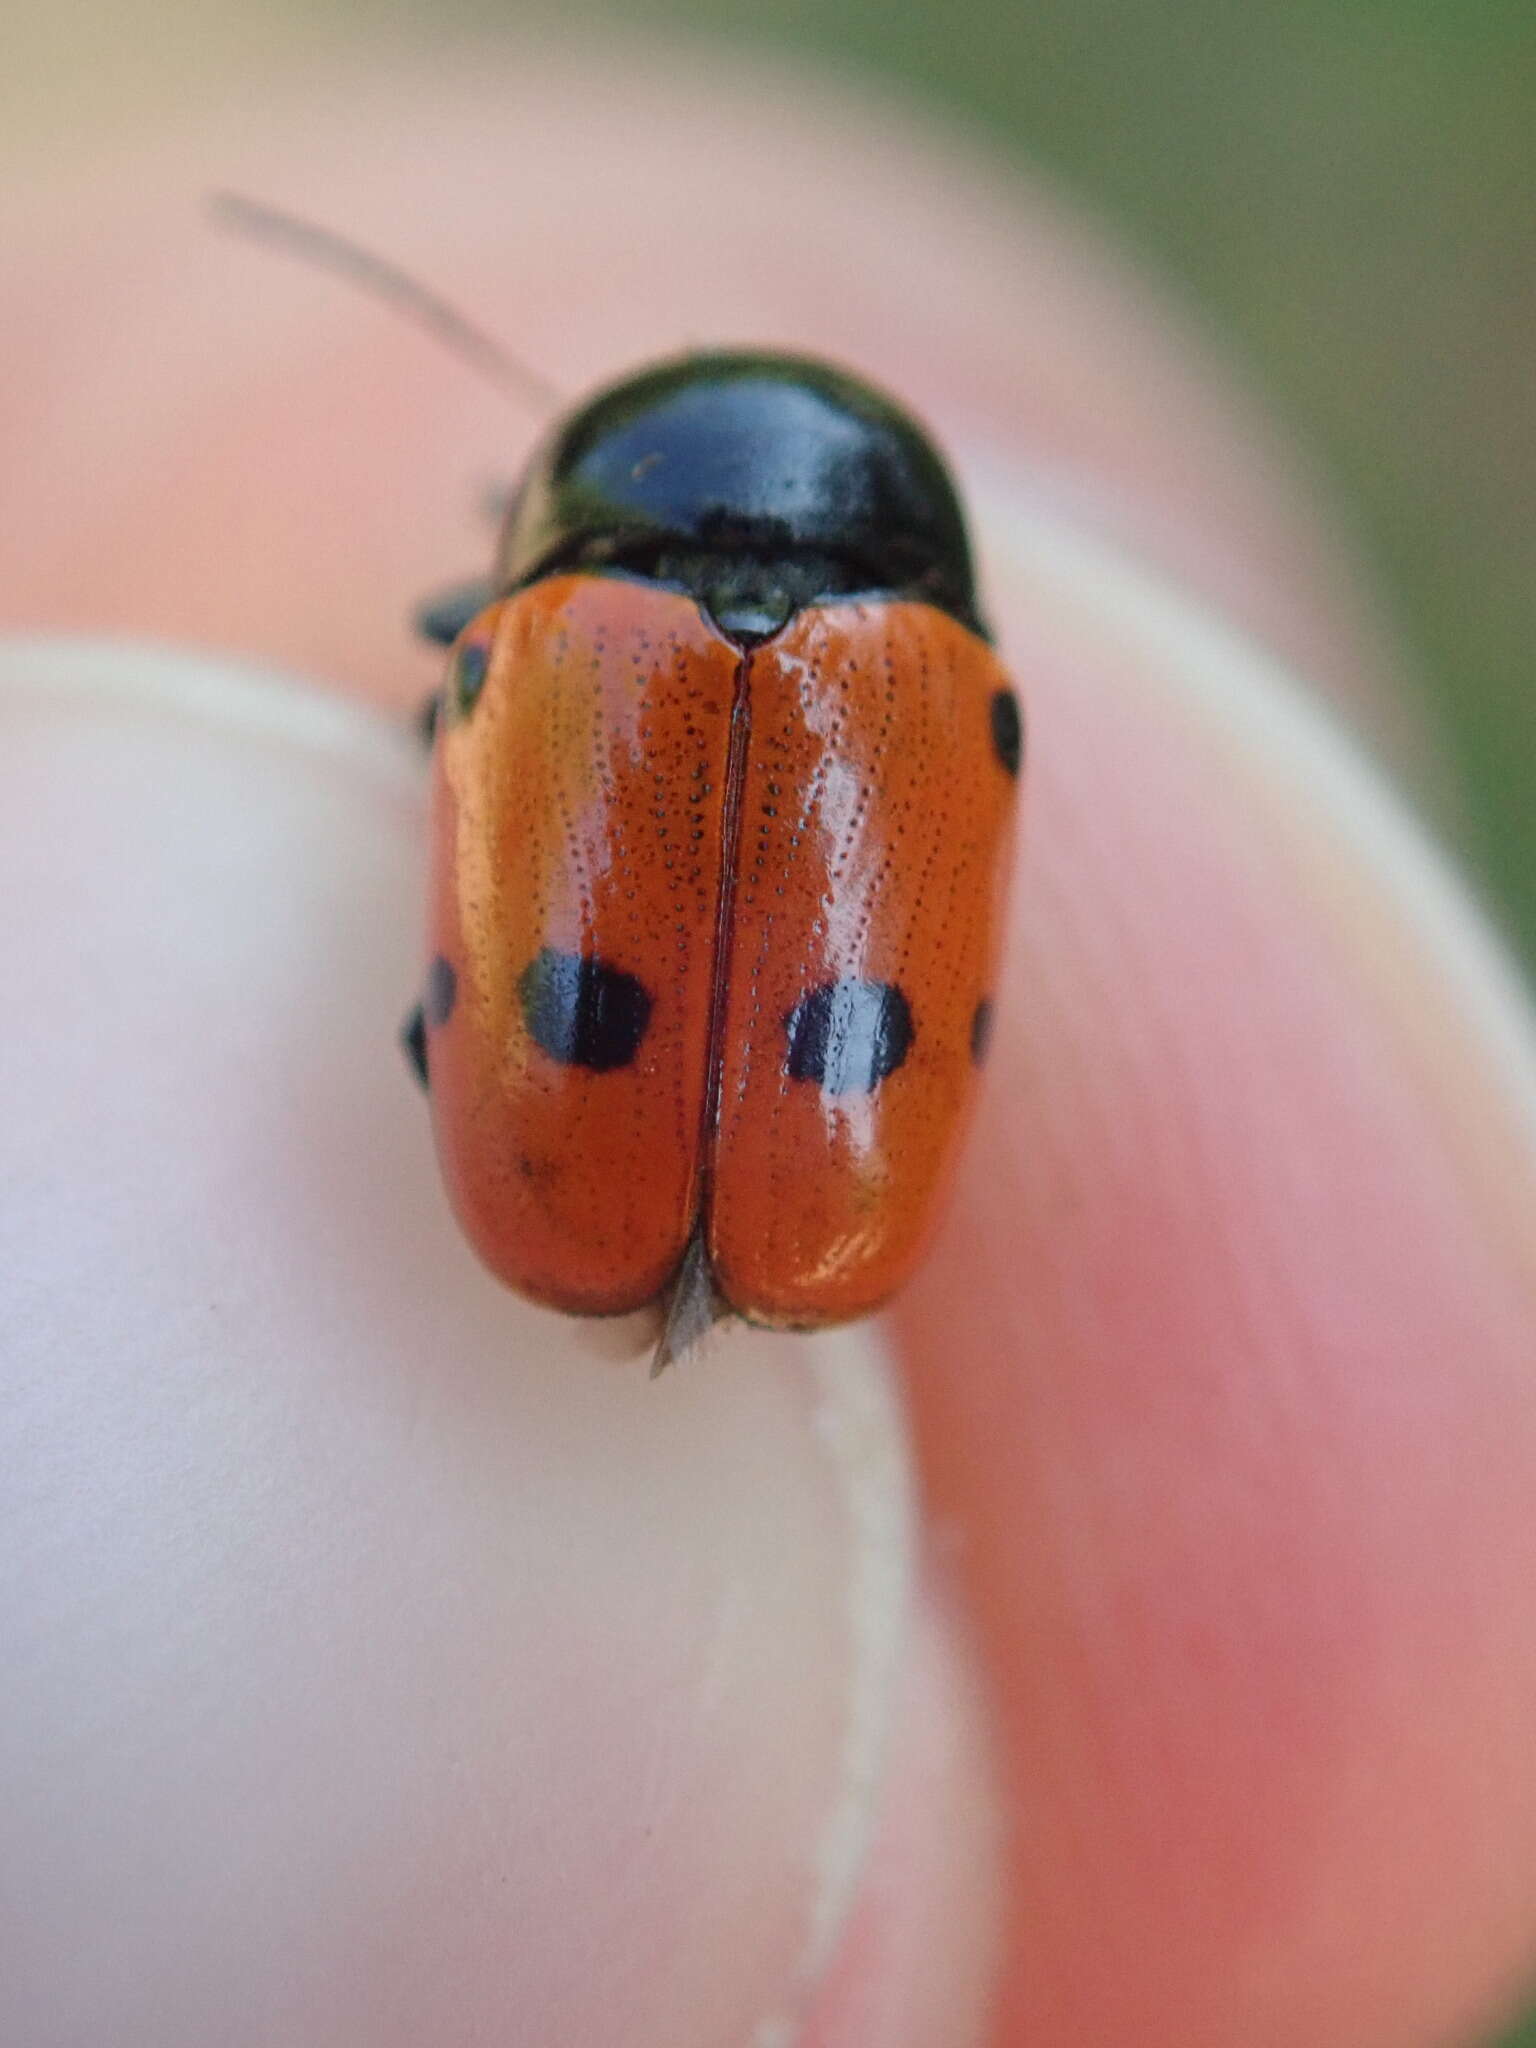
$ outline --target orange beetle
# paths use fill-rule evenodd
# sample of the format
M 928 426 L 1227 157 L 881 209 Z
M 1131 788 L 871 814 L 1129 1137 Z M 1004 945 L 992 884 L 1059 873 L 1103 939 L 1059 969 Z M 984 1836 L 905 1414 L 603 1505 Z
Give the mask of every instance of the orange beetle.
M 926 437 L 892 402 L 840 371 L 799 357 L 738 353 L 693 355 L 623 380 L 565 418 L 536 457 L 511 506 L 491 586 L 426 614 L 425 630 L 454 644 L 434 737 L 429 954 L 425 996 L 405 1035 L 430 1093 L 438 1152 L 454 1209 L 484 1262 L 520 1293 L 572 1313 L 607 1315 L 667 1303 L 658 1368 L 724 1313 L 800 1331 L 868 1314 L 898 1289 L 919 1256 L 952 1170 L 986 1047 L 1020 772 L 1021 711 L 977 613 L 965 526 L 947 470 Z

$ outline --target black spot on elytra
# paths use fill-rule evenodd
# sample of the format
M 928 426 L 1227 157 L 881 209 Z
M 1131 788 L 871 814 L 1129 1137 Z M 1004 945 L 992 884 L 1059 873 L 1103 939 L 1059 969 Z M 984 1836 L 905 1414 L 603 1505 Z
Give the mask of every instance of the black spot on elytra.
M 787 1017 L 786 1071 L 792 1079 L 814 1081 L 828 1094 L 866 1092 L 899 1068 L 906 1058 L 914 1036 L 910 1008 L 900 988 L 891 983 L 847 978 L 813 988 Z
M 479 641 L 468 641 L 459 646 L 454 656 L 450 686 L 452 703 L 460 716 L 466 716 L 472 711 L 485 684 L 489 667 L 489 649 Z
M 424 1090 L 429 1086 L 429 1077 L 425 1019 L 422 1005 L 417 1003 L 405 1020 L 400 1031 L 400 1041 L 408 1062 Z
M 973 1061 L 979 1065 L 985 1060 L 990 1043 L 994 1018 L 993 1004 L 991 998 L 983 998 L 977 1004 L 971 1021 L 970 1046 Z
M 1022 757 L 1023 739 L 1022 717 L 1018 698 L 1012 689 L 1004 687 L 994 692 L 990 701 L 990 721 L 993 744 L 999 762 L 1010 776 L 1017 777 Z
M 427 973 L 423 1006 L 427 1024 L 435 1028 L 443 1026 L 452 1015 L 457 993 L 457 976 L 452 964 L 445 956 L 437 955 L 431 962 Z
M 553 1060 L 599 1072 L 615 1070 L 632 1062 L 645 1035 L 652 1008 L 652 996 L 636 978 L 599 960 L 544 947 L 525 968 L 517 983 L 525 1022 L 531 1037 Z

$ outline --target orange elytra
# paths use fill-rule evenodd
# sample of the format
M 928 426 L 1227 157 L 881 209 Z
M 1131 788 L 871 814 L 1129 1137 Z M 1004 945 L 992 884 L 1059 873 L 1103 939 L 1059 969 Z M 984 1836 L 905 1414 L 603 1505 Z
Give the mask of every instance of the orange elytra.
M 800 1331 L 867 1315 L 901 1287 L 930 1236 L 970 1113 L 990 1023 L 1022 755 L 1020 705 L 979 618 L 964 522 L 947 469 L 922 431 L 892 402 L 844 372 L 795 356 L 696 354 L 625 379 L 566 416 L 543 445 L 512 502 L 492 582 L 424 616 L 454 650 L 435 721 L 428 965 L 424 1000 L 406 1035 L 429 1088 L 438 1153 L 455 1212 L 486 1265 L 523 1295 L 577 1314 L 615 1314 L 660 1301 L 670 1309 L 657 1363 L 681 1352 L 719 1313 Z

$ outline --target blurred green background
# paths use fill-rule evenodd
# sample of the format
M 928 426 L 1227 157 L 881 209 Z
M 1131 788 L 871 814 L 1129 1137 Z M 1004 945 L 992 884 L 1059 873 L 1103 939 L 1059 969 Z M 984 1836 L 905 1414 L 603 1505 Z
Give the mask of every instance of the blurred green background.
M 1383 580 L 1440 707 L 1468 797 L 1465 848 L 1527 958 L 1536 961 L 1536 211 L 1536 0 L 950 0 L 609 0 L 614 19 L 703 30 L 779 57 L 811 57 L 926 96 L 940 113 L 1051 173 L 1101 211 L 1194 302 L 1328 471 Z M 0 121 L 26 128 L 68 112 L 109 122 L 128 103 L 164 97 L 211 70 L 237 70 L 254 93 L 308 42 L 430 36 L 541 18 L 517 0 L 270 0 L 260 12 L 187 0 L 64 0 L 10 25 Z M 1506 2042 L 1536 2048 L 1536 2016 Z M 579 24 L 600 27 L 604 0 L 589 0 Z

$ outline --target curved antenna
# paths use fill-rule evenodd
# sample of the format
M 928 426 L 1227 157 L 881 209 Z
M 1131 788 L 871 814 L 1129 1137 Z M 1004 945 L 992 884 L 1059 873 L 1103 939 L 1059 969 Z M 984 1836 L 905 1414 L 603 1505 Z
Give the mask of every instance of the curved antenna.
M 352 283 L 441 341 L 463 360 L 521 400 L 547 413 L 564 410 L 568 398 L 551 382 L 521 362 L 403 270 L 343 236 L 294 215 L 236 193 L 220 192 L 211 195 L 210 208 L 218 225 L 249 238 L 275 244 L 290 253 Z

